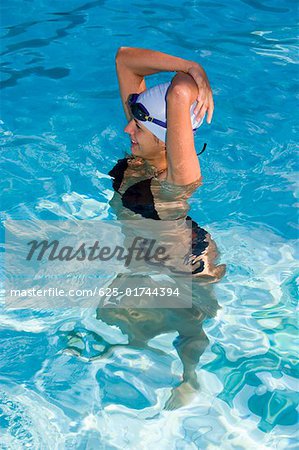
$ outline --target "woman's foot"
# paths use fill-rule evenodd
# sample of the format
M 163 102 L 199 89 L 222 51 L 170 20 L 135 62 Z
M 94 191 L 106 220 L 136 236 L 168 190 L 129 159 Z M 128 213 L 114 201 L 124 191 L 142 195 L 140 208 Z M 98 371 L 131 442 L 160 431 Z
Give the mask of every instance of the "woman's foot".
M 195 398 L 199 391 L 200 387 L 198 381 L 194 382 L 190 383 L 190 382 L 183 381 L 180 385 L 175 388 L 173 388 L 171 394 L 170 398 L 166 402 L 164 408 L 166 410 L 174 410 L 179 408 L 188 404 Z

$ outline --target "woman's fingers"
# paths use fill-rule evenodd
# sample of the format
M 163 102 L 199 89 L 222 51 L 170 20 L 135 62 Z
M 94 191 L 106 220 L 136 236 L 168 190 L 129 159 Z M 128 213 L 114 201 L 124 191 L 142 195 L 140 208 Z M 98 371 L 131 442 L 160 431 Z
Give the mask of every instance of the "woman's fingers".
M 212 120 L 214 109 L 214 104 L 212 96 L 211 96 L 208 108 L 208 112 L 207 123 L 210 124 Z
M 194 110 L 194 115 L 197 116 L 203 104 L 203 101 L 202 100 L 197 98 L 197 104 Z
M 204 115 L 206 113 L 204 112 L 206 108 L 205 103 L 199 102 L 196 107 L 193 112 L 194 112 L 195 118 L 196 116 L 196 121 L 200 121 Z
M 209 105 L 208 100 L 207 98 L 198 100 L 198 98 L 197 101 L 198 102 L 195 109 L 194 108 L 194 113 L 197 121 L 201 120 L 204 116 Z
M 204 117 L 208 108 L 208 107 L 207 103 L 204 103 L 200 109 L 196 117 L 197 122 L 198 121 L 201 121 Z
M 200 91 L 198 95 L 196 100 L 197 102 L 197 104 L 194 110 L 194 114 L 197 115 L 204 104 L 207 103 L 207 96 L 206 96 L 204 91 Z
M 210 87 L 208 79 L 205 73 L 200 66 L 196 66 L 190 68 L 188 72 L 193 78 L 197 85 L 198 89 L 197 104 L 194 110 L 197 122 L 204 118 L 205 115 L 208 111 L 207 119 L 207 123 L 211 123 L 212 118 L 214 109 L 214 105 L 211 87 Z
M 198 102 L 194 110 L 194 113 L 196 117 L 196 120 L 199 121 L 204 118 L 204 117 L 208 110 L 207 123 L 209 123 L 210 124 L 212 119 L 214 108 L 214 104 L 211 92 L 207 97 L 203 98 L 202 94 L 198 96 L 197 101 Z
M 213 109 L 209 108 L 206 110 L 208 111 L 207 122 L 209 124 L 211 123 L 213 114 Z

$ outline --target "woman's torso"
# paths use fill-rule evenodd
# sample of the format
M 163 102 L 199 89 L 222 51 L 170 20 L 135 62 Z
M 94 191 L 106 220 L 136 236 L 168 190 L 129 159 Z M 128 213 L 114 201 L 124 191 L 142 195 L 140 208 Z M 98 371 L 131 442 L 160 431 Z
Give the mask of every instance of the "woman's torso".
M 119 220 L 130 220 L 147 219 L 173 221 L 183 222 L 187 222 L 192 230 L 192 249 L 190 253 L 189 262 L 192 267 L 192 274 L 207 282 L 216 281 L 222 277 L 225 271 L 225 265 L 215 265 L 215 261 L 218 255 L 217 248 L 209 233 L 192 220 L 188 215 L 190 207 L 187 200 L 201 184 L 200 179 L 186 186 L 179 186 L 169 183 L 165 178 L 165 173 L 157 176 L 153 167 L 148 164 L 142 158 L 128 157 L 119 160 L 109 173 L 113 180 L 114 195 L 110 203 L 116 215 Z M 177 231 L 181 227 L 174 226 Z

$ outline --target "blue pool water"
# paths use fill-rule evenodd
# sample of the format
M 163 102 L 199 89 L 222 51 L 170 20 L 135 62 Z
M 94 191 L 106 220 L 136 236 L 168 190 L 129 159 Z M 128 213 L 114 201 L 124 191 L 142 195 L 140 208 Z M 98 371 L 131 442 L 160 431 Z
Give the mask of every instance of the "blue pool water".
M 63 352 L 66 334 L 79 329 L 86 342 L 122 342 L 126 339 L 118 328 L 97 320 L 95 310 L 32 310 L 10 311 L 1 302 L 0 443 L 1 449 L 211 449 L 291 449 L 296 447 L 297 364 L 296 271 L 296 149 L 298 82 L 298 48 L 296 44 L 297 2 L 290 0 L 175 1 L 147 2 L 136 0 L 50 2 L 46 0 L 22 1 L 2 2 L 1 143 L 1 218 L 40 220 L 73 218 L 82 219 L 114 218 L 108 202 L 112 195 L 111 181 L 106 174 L 129 147 L 128 137 L 122 132 L 125 122 L 119 98 L 113 57 L 120 45 L 152 48 L 200 62 L 206 69 L 214 91 L 215 115 L 211 126 L 204 125 L 196 137 L 198 148 L 207 141 L 207 149 L 200 159 L 205 184 L 190 199 L 192 217 L 212 234 L 221 252 L 221 261 L 227 264 L 227 275 L 214 289 L 220 308 L 216 317 L 205 322 L 204 328 L 210 342 L 200 360 L 197 370 L 201 390 L 190 404 L 173 412 L 162 409 L 172 388 L 177 384 L 181 373 L 181 364 L 172 344 L 175 334 L 163 334 L 154 339 L 153 347 L 164 351 L 164 356 L 148 349 L 122 347 L 109 357 L 90 362 Z M 150 77 L 149 85 L 169 79 L 169 74 Z

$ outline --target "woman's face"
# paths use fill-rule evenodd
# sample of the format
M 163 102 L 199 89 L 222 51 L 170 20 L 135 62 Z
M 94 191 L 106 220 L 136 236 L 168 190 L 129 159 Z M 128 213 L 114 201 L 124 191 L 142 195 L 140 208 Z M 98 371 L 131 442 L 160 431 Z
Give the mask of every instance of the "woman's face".
M 155 138 L 155 137 L 147 128 L 143 126 L 141 122 L 134 118 L 126 125 L 124 131 L 130 135 L 131 141 L 131 150 L 133 155 L 142 157 L 145 159 L 150 159 L 153 157 L 157 157 L 158 152 L 161 152 L 162 148 L 164 151 L 164 146 L 162 142 Z

